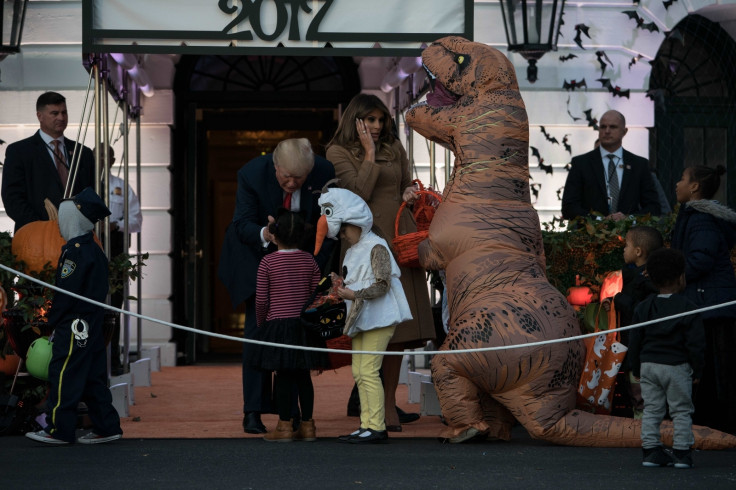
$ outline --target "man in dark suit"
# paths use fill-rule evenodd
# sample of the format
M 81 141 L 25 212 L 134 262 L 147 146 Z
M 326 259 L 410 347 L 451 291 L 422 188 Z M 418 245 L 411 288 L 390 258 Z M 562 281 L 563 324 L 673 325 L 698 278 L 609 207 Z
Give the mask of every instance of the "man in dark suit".
M 71 183 L 75 172 L 71 165 L 76 142 L 62 136 L 68 124 L 68 117 L 65 99 L 62 95 L 54 92 L 45 92 L 37 100 L 36 107 L 40 128 L 33 136 L 14 143 L 8 146 L 2 176 L 2 200 L 8 216 L 14 220 L 16 231 L 29 222 L 56 219 L 56 211 L 63 198 L 67 180 Z M 94 157 L 90 149 L 79 144 L 77 148 L 77 154 L 81 153 L 74 183 L 74 188 L 66 195 L 74 195 L 86 188 L 95 186 L 95 170 Z
M 282 140 L 272 153 L 253 159 L 239 170 L 236 204 L 233 220 L 226 231 L 218 272 L 218 276 L 227 288 L 234 308 L 245 300 L 246 310 L 244 333 L 245 339 L 253 339 L 257 328 L 255 310 L 255 296 L 257 269 L 263 256 L 276 250 L 267 226 L 275 217 L 278 209 L 284 207 L 302 214 L 306 222 L 315 225 L 320 216 L 317 193 L 327 182 L 335 177 L 334 168 L 330 162 L 314 154 L 307 138 Z M 271 373 L 252 368 L 248 364 L 252 344 L 244 343 L 243 362 L 244 430 L 248 433 L 266 433 L 259 414 L 271 411 L 270 396 Z M 328 243 L 316 258 L 323 272 L 327 269 L 334 243 Z M 304 248 L 311 252 L 314 248 L 314 232 L 306 234 Z
M 629 215 L 641 215 L 645 214 L 660 215 L 661 211 L 658 195 L 647 160 L 623 149 L 622 141 L 627 131 L 624 115 L 611 109 L 602 116 L 599 125 L 599 134 L 600 146 L 588 153 L 573 158 L 564 189 L 562 201 L 562 214 L 564 219 L 570 220 L 580 216 L 586 216 L 595 212 L 615 220 L 621 219 Z

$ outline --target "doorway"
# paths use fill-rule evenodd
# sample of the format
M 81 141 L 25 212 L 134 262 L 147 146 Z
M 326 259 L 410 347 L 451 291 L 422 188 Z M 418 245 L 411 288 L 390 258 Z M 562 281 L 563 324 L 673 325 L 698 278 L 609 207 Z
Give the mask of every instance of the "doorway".
M 650 154 L 655 161 L 660 180 L 671 204 L 676 204 L 675 186 L 684 168 L 694 165 L 723 166 L 728 170 L 715 199 L 732 207 L 736 206 L 736 176 L 732 170 L 736 167 L 736 98 L 733 82 L 736 72 L 736 43 L 720 25 L 699 15 L 690 15 L 682 20 L 663 42 L 652 65 L 652 71 L 648 96 L 655 101 L 655 126 L 650 133 Z
M 225 231 L 233 216 L 237 187 L 236 172 L 252 158 L 271 152 L 277 143 L 285 138 L 304 137 L 311 141 L 316 154 L 324 155 L 325 146 L 337 127 L 339 111 L 361 89 L 356 66 L 351 58 L 309 57 L 226 56 L 184 56 L 178 64 L 174 85 L 176 110 L 174 133 L 172 180 L 174 245 L 172 299 L 174 321 L 207 331 L 242 338 L 244 321 L 244 305 L 232 306 L 228 292 L 216 276 Z M 174 332 L 180 364 L 190 364 L 205 358 L 211 359 L 241 353 L 242 342 L 178 331 Z

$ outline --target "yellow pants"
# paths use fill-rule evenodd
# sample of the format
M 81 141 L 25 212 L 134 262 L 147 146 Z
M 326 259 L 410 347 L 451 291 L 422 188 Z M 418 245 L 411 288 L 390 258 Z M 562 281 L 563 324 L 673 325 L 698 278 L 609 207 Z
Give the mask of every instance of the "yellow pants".
M 385 431 L 385 408 L 384 391 L 379 372 L 384 355 L 352 354 L 352 373 L 358 388 L 361 409 L 360 418 L 360 428 Z M 352 350 L 385 351 L 388 344 L 394 333 L 395 326 L 391 326 L 360 333 L 352 338 Z

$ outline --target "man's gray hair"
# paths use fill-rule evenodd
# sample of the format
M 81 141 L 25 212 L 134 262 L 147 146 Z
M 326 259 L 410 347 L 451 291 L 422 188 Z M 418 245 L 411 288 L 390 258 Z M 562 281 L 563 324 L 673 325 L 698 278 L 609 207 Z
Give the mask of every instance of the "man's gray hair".
M 281 168 L 286 172 L 301 176 L 305 176 L 310 173 L 314 165 L 314 155 L 311 144 L 307 138 L 293 138 L 280 141 L 273 152 L 273 160 L 275 165 Z

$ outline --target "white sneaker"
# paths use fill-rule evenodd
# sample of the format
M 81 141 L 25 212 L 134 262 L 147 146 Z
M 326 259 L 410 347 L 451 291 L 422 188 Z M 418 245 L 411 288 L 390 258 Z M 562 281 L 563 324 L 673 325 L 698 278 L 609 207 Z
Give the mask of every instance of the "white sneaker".
M 121 434 L 116 434 L 108 436 L 102 436 L 98 435 L 93 432 L 90 432 L 82 436 L 77 439 L 77 442 L 83 444 L 95 444 L 106 443 L 123 438 Z
M 39 431 L 26 433 L 25 436 L 30 439 L 40 442 L 48 444 L 57 445 L 64 445 L 69 444 L 69 442 L 55 438 L 44 430 Z

